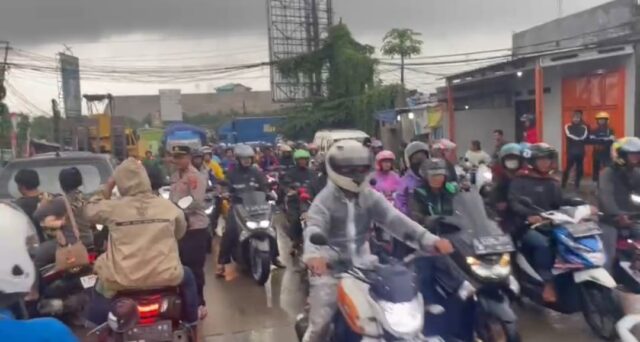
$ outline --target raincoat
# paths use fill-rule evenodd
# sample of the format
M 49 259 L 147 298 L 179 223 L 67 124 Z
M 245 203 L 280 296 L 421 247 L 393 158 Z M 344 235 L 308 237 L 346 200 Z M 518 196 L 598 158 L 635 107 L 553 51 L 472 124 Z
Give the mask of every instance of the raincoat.
M 178 251 L 178 240 L 186 233 L 187 223 L 181 210 L 168 200 L 153 195 L 149 179 L 143 166 L 134 159 L 130 158 L 119 164 L 114 173 L 115 182 L 122 198 L 110 200 L 103 199 L 102 194 L 96 195 L 86 204 L 85 211 L 87 218 L 91 223 L 109 226 L 109 243 L 106 252 L 97 259 L 94 268 L 104 289 L 103 294 L 108 295 L 115 291 L 127 289 L 145 289 L 169 286 L 177 286 L 183 279 L 183 270 Z
M 430 248 L 439 238 L 429 232 L 394 208 L 383 195 L 368 187 L 361 191 L 356 199 L 348 199 L 336 185 L 330 181 L 314 200 L 308 213 L 307 226 L 304 231 L 304 247 L 303 262 L 319 256 L 326 259 L 331 265 L 332 272 L 339 272 L 344 269 L 340 262 L 336 264 L 337 258 L 353 260 L 357 265 L 372 259 L 367 241 L 370 229 L 374 222 L 394 236 L 419 249 Z M 310 278 L 311 285 L 309 299 L 310 306 L 309 327 L 303 339 L 304 342 L 317 341 L 326 341 L 326 333 L 337 307 L 337 280 L 332 274 Z M 338 254 L 327 246 L 319 246 L 310 242 L 310 237 L 316 233 L 321 233 L 327 237 L 329 245 L 341 252 Z
M 383 194 L 389 201 L 393 201 L 395 192 L 397 192 L 401 185 L 401 178 L 396 172 L 392 171 L 384 172 L 380 171 L 376 171 L 373 178 L 377 181 L 374 187 L 375 190 Z

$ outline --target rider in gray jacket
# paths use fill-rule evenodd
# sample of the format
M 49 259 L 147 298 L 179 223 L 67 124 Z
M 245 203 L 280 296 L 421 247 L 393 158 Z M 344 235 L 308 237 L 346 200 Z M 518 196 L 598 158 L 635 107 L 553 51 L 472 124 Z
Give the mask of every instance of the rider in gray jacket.
M 351 260 L 356 264 L 366 266 L 376 259 L 370 254 L 367 237 L 374 222 L 397 238 L 402 240 L 414 248 L 445 254 L 451 253 L 453 249 L 449 241 L 440 239 L 393 207 L 384 196 L 369 187 L 368 177 L 372 166 L 368 149 L 354 139 L 336 142 L 327 153 L 326 164 L 329 181 L 327 185 L 315 198 L 308 213 L 307 224 L 304 233 L 305 242 L 303 259 L 314 276 L 310 278 L 310 304 L 309 327 L 302 341 L 328 341 L 326 333 L 337 308 L 336 299 L 337 281 L 334 276 L 342 270 L 335 264 L 338 258 Z M 326 246 L 318 246 L 311 243 L 310 238 L 314 233 L 319 233 L 327 237 L 329 244 L 340 251 L 339 255 Z M 331 273 L 327 270 L 330 263 Z

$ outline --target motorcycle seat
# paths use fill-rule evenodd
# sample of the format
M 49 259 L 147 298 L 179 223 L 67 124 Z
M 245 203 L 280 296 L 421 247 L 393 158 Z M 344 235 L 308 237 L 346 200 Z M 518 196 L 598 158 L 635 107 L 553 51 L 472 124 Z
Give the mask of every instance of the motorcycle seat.
M 122 290 L 118 291 L 117 296 L 119 297 L 126 296 L 130 297 L 147 296 L 162 294 L 179 294 L 179 287 L 169 287 L 163 287 L 148 289 L 132 289 Z

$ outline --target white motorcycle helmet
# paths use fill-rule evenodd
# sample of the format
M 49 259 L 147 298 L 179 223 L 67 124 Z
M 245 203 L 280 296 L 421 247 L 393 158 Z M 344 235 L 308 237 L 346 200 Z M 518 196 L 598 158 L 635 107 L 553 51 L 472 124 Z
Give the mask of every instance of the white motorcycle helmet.
M 0 217 L 2 217 L 0 225 L 0 294 L 12 294 L 29 293 L 35 280 L 35 268 L 29 253 L 30 247 L 35 247 L 38 240 L 32 222 L 24 212 L 19 208 L 8 202 L 0 201 Z
M 368 185 L 368 178 L 371 172 L 372 164 L 372 158 L 369 149 L 359 142 L 354 140 L 342 140 L 333 144 L 327 153 L 326 158 L 326 163 L 327 175 L 330 180 L 339 187 L 350 192 L 358 193 Z

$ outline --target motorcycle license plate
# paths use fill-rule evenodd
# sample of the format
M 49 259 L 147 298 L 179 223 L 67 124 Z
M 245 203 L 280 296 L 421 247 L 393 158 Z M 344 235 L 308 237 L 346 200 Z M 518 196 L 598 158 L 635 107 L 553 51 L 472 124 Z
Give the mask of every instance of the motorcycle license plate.
M 97 281 L 97 275 L 88 275 L 80 278 L 81 283 L 84 289 L 93 288 L 95 285 Z
M 125 333 L 125 341 L 134 341 L 138 342 L 149 341 L 172 341 L 173 339 L 172 323 L 168 320 L 160 321 L 150 325 L 141 326 L 137 326 L 130 330 Z
M 498 235 L 494 236 L 485 236 L 478 238 L 473 239 L 474 252 L 479 255 L 487 254 L 506 253 L 513 252 L 515 249 L 511 237 L 507 235 Z

